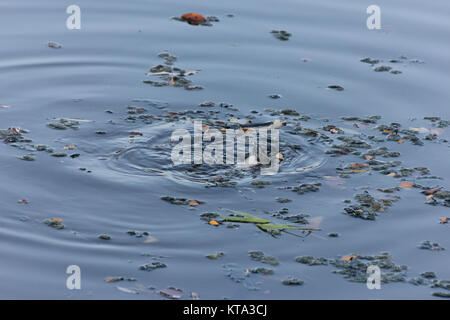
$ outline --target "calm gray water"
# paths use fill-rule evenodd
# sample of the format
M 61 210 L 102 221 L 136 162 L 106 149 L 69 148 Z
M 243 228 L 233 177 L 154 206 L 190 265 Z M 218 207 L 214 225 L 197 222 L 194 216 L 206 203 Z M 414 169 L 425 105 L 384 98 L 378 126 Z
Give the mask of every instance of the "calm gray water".
M 364 160 L 356 156 L 333 158 L 324 153 L 330 146 L 310 144 L 309 137 L 281 135 L 304 148 L 301 155 L 287 153 L 279 175 L 259 179 L 273 182 L 264 189 L 255 188 L 248 173 L 233 187 L 205 188 L 205 183 L 193 182 L 186 171 L 171 168 L 167 150 L 170 134 L 180 123 L 125 121 L 128 106 L 144 107 L 155 116 L 186 110 L 218 111 L 217 120 L 248 116 L 251 110 L 259 110 L 264 121 L 276 119 L 263 109 L 292 109 L 313 119 L 302 124 L 316 129 L 332 123 L 349 134 L 380 135 L 373 124 L 357 128 L 340 117 L 380 115 L 379 124 L 401 123 L 403 128 L 435 128 L 423 117 L 434 116 L 449 120 L 450 48 L 450 5 L 447 0 L 423 1 L 413 0 L 377 1 L 382 13 L 382 29 L 369 31 L 366 26 L 366 9 L 373 1 L 292 0 L 200 1 L 163 0 L 97 1 L 77 0 L 82 12 L 82 30 L 66 29 L 66 8 L 74 2 L 63 0 L 3 0 L 0 4 L 0 104 L 10 108 L 0 108 L 0 129 L 25 128 L 33 144 L 50 145 L 56 152 L 79 153 L 78 159 L 50 157 L 48 152 L 19 149 L 31 144 L 21 143 L 15 148 L 9 143 L 0 143 L 0 298 L 107 299 L 163 299 L 157 292 L 171 285 L 183 290 L 185 299 L 194 291 L 203 299 L 353 299 L 429 299 L 437 289 L 402 282 L 382 284 L 381 290 L 368 290 L 365 283 L 350 282 L 333 272 L 333 266 L 308 266 L 295 262 L 295 257 L 305 255 L 337 259 L 348 254 L 374 255 L 388 251 L 396 264 L 408 266 L 407 279 L 417 277 L 421 272 L 434 271 L 439 280 L 450 279 L 449 256 L 449 224 L 439 224 L 439 218 L 450 217 L 448 207 L 427 205 L 421 190 L 403 188 L 394 194 L 402 198 L 371 222 L 342 214 L 346 200 L 364 191 L 397 187 L 401 180 L 374 173 L 359 173 L 336 183 L 324 183 L 322 176 L 337 176 L 335 168 Z M 198 216 L 206 211 L 227 215 L 220 207 L 244 211 L 265 218 L 285 207 L 292 213 L 305 213 L 322 218 L 321 230 L 303 239 L 285 233 L 275 238 L 246 223 L 234 229 L 210 226 Z M 449 188 L 449 128 L 441 129 L 437 139 L 420 146 L 389 141 L 379 145 L 401 153 L 402 165 L 407 168 L 424 167 L 443 180 L 404 178 L 428 187 Z M 162 62 L 157 54 L 166 50 L 179 58 L 174 65 L 187 70 L 202 70 L 188 78 L 205 89 L 197 91 L 170 86 L 156 87 L 143 83 L 149 68 Z M 223 266 L 234 262 L 239 272 L 259 266 L 274 268 L 274 275 L 251 274 L 248 278 L 258 289 L 228 278 Z M 170 19 L 190 11 L 220 18 L 211 27 L 193 26 Z M 79 130 L 54 130 L 45 125 L 59 117 L 93 120 L 79 123 Z M 77 264 L 82 271 L 81 290 L 66 289 L 66 267 Z M 275 267 L 249 259 L 248 250 L 260 250 L 277 258 L 280 264 Z M 299 195 L 282 187 L 321 181 L 320 191 Z M 173 205 L 160 199 L 164 195 L 206 201 L 198 207 Z M 377 59 L 403 73 L 374 72 L 370 64 L 359 62 L 366 57 Z M 129 230 L 147 231 L 159 241 L 150 243 L 125 233 Z M 446 251 L 419 250 L 418 246 L 424 239 L 439 243 Z M 218 107 L 198 107 L 203 101 L 223 102 L 239 108 L 237 112 Z M 147 272 L 139 269 L 140 264 L 162 261 L 168 267 Z M 269 31 L 286 30 L 293 35 L 287 42 L 276 39 Z M 45 225 L 45 219 L 62 219 L 66 229 L 58 230 Z M 283 286 L 281 281 L 291 276 L 305 281 L 303 286 Z M 113 283 L 104 282 L 111 275 L 137 279 Z M 217 260 L 206 260 L 205 255 L 223 251 L 225 255 Z M 17 159 L 26 154 L 34 154 L 34 162 Z M 61 43 L 61 49 L 48 48 L 48 41 Z M 328 85 L 341 85 L 345 91 L 328 90 Z M 167 174 L 152 174 L 142 168 L 161 170 Z M 291 198 L 290 203 L 278 203 L 275 197 Z M 304 172 L 288 173 L 294 169 L 313 166 Z M 213 170 L 204 174 L 213 178 L 221 175 Z M 112 240 L 97 239 L 99 234 L 108 234 Z M 144 133 L 130 140 L 132 130 Z M 63 150 L 63 146 L 76 144 L 75 150 Z M 338 232 L 339 238 L 327 237 L 329 232 Z M 269 94 L 281 94 L 281 99 L 270 99 Z M 128 288 L 137 295 L 116 288 Z

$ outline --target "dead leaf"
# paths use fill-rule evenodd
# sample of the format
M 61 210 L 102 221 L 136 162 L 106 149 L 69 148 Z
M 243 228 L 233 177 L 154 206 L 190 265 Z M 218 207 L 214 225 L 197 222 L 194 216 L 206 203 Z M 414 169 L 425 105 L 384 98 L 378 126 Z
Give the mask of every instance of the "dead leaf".
M 20 199 L 18 202 L 18 203 L 23 204 L 28 204 L 28 201 L 25 199 Z
M 20 128 L 12 127 L 13 128 L 8 128 L 8 131 L 15 135 L 19 135 L 21 134 L 21 130 Z
M 433 195 L 431 194 L 429 195 L 428 196 L 427 194 L 426 199 L 429 200 L 433 198 Z
M 400 139 L 397 141 L 399 144 L 404 143 L 404 140 L 402 139 Z
M 375 157 L 370 155 L 365 155 L 364 158 L 368 161 L 373 159 Z
M 412 188 L 413 185 L 415 185 L 411 182 L 402 181 L 404 182 L 400 182 L 399 186 L 402 188 L 406 188 L 407 189 Z
M 216 220 L 212 220 L 208 222 L 209 224 L 215 226 L 219 226 L 219 224 Z
M 181 17 L 182 20 L 187 22 L 192 25 L 198 25 L 206 22 L 207 20 L 201 14 L 195 13 L 186 13 L 188 14 L 183 14 Z
M 196 200 L 189 200 L 188 205 L 191 206 L 198 206 L 200 203 Z
M 424 190 L 422 193 L 428 196 L 430 195 L 434 195 L 434 194 L 442 189 L 443 188 L 433 188 L 435 189 Z
M 391 173 L 387 174 L 387 176 L 391 176 L 391 177 L 396 175 L 396 173 L 394 172 L 389 172 Z
M 106 279 L 105 277 L 105 282 L 111 283 L 112 282 L 118 282 L 123 280 L 123 278 L 121 277 L 107 277 Z
M 341 261 L 349 262 L 350 261 L 357 258 L 358 257 L 360 256 L 358 255 L 348 255 L 350 256 L 346 256 L 342 258 L 341 257 Z
M 174 86 L 175 84 L 174 77 L 172 76 L 168 84 L 171 86 Z
M 444 224 L 448 223 L 448 218 L 446 217 L 444 217 L 440 219 L 440 223 Z
M 365 168 L 369 166 L 368 164 L 356 163 L 352 163 L 348 165 L 348 167 L 355 170 L 359 170 L 363 168 Z
M 58 218 L 53 218 L 51 219 L 50 220 L 50 221 L 59 223 L 63 223 L 64 221 Z
M 183 294 L 183 291 L 180 289 L 172 287 L 168 287 L 167 289 L 160 290 L 160 295 L 162 295 L 164 297 L 171 299 L 178 299 L 182 298 Z
M 64 148 L 63 146 L 64 150 L 72 150 L 76 148 L 76 145 L 74 144 L 70 144 L 72 145 L 65 145 Z

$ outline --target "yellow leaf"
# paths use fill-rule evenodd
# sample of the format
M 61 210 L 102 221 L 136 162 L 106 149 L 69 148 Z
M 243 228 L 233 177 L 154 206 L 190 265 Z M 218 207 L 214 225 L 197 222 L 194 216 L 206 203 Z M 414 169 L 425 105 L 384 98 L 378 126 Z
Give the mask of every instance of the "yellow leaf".
M 219 223 L 217 222 L 218 221 L 213 220 L 209 221 L 209 224 L 215 226 L 219 226 Z

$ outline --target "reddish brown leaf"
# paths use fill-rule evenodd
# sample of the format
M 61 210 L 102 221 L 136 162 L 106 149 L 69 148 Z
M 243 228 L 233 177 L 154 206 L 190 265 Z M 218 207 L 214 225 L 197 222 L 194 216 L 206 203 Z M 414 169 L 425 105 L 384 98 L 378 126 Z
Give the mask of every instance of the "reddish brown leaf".
M 198 25 L 206 22 L 207 21 L 201 14 L 195 13 L 188 13 L 181 16 L 181 18 L 182 20 L 187 22 L 192 25 Z

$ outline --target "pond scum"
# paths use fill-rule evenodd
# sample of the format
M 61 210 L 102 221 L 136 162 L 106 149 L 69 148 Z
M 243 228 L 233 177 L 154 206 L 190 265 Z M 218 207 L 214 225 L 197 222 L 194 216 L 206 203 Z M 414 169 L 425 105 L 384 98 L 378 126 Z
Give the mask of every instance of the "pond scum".
M 450 207 L 450 191 L 437 184 L 442 178 L 432 175 L 427 167 L 405 167 L 402 163 L 400 153 L 394 149 L 396 145 L 407 143 L 418 149 L 428 143 L 436 143 L 449 147 L 449 142 L 441 137 L 449 125 L 450 121 L 436 117 L 424 117 L 424 127 L 411 127 L 396 123 L 382 123 L 382 117 L 377 115 L 364 117 L 345 116 L 337 121 L 315 118 L 292 109 L 276 109 L 254 110 L 248 115 L 241 114 L 238 108 L 230 104 L 206 101 L 196 108 L 182 111 L 171 111 L 168 105 L 146 103 L 153 108 L 130 105 L 116 121 L 130 128 L 127 142 L 113 146 L 114 150 L 108 156 L 111 162 L 122 161 L 122 155 L 139 147 L 139 141 L 145 142 L 145 149 L 153 144 L 170 163 L 170 135 L 165 135 L 158 141 L 150 140 L 143 129 L 165 130 L 166 123 L 191 125 L 193 120 L 202 119 L 205 132 L 212 129 L 223 131 L 234 129 L 245 129 L 254 126 L 281 123 L 280 154 L 280 177 L 286 174 L 314 173 L 316 179 L 307 183 L 277 188 L 286 191 L 286 197 L 297 197 L 312 192 L 320 194 L 322 184 L 337 188 L 353 177 L 362 175 L 369 180 L 375 175 L 383 176 L 392 186 L 392 181 L 397 181 L 397 187 L 369 188 L 354 195 L 354 200 L 345 199 L 340 213 L 353 218 L 371 221 L 382 218 L 383 213 L 401 199 L 402 189 L 415 189 L 426 205 Z M 415 285 L 427 285 L 435 289 L 432 296 L 450 298 L 450 281 L 437 279 L 435 272 L 425 272 L 415 277 L 408 277 L 408 266 L 394 264 L 391 254 L 384 252 L 378 255 L 364 255 L 357 253 L 342 257 L 320 257 L 306 256 L 292 257 L 296 262 L 313 267 L 333 266 L 333 272 L 342 276 L 349 281 L 366 283 L 367 277 L 366 270 L 369 265 L 379 266 L 382 271 L 382 283 L 403 282 Z M 213 228 L 239 228 L 240 223 L 250 224 L 271 237 L 289 236 L 294 237 L 305 237 L 320 231 L 320 218 L 307 214 L 293 214 L 286 208 L 270 213 L 270 217 L 238 211 L 233 208 L 217 208 L 217 212 L 201 212 L 199 223 L 207 223 Z M 278 175 L 265 179 L 258 176 L 258 170 L 238 170 L 233 166 L 214 167 L 202 165 L 176 167 L 169 164 L 163 167 L 150 162 L 146 167 L 134 166 L 133 174 L 150 175 L 172 171 L 171 179 L 201 184 L 206 188 L 239 188 L 243 185 L 251 187 L 257 192 L 261 189 L 271 188 Z M 56 158 L 83 158 L 83 154 L 75 144 L 52 146 L 39 144 L 28 130 L 16 127 L 0 130 L 0 138 L 7 144 L 24 152 L 18 159 L 25 161 L 37 161 L 46 154 Z M 178 59 L 167 51 L 158 55 L 164 62 L 151 68 L 144 83 L 157 87 L 166 86 L 179 87 L 189 90 L 202 90 L 202 86 L 192 84 L 191 78 L 201 70 L 189 71 L 173 66 Z M 225 264 L 222 269 L 227 277 L 251 290 L 259 290 L 259 283 L 251 277 L 256 274 L 271 277 L 279 263 L 276 258 L 261 251 L 249 251 L 249 259 L 269 266 L 249 269 L 236 264 Z M 94 121 L 81 119 L 55 118 L 46 124 L 49 130 L 61 131 L 73 130 L 74 135 L 80 126 L 97 126 Z M 183 290 L 171 287 L 160 291 L 137 284 L 134 288 L 116 287 L 120 291 L 136 294 L 148 290 L 154 291 L 165 298 L 176 299 L 183 297 Z M 171 204 L 192 209 L 201 208 L 204 203 L 201 199 L 189 199 L 179 195 L 161 195 L 161 200 Z M 402 73 L 389 66 L 377 66 L 381 59 L 365 58 L 360 61 L 371 65 L 375 72 Z M 159 260 L 138 266 L 140 271 L 163 272 L 167 265 Z M 62 233 L 66 231 L 62 220 L 56 217 L 49 217 L 42 222 Z M 306 153 L 309 148 L 319 151 L 321 160 L 308 158 L 305 164 L 296 162 L 302 152 Z M 158 241 L 145 231 L 123 230 L 131 236 L 146 238 L 148 242 Z M 304 281 L 287 275 L 279 285 L 302 286 Z M 438 244 L 425 240 L 418 248 L 428 250 L 446 250 Z M 281 40 L 288 40 L 291 34 L 284 31 L 272 30 L 272 35 Z M 183 20 L 194 25 L 218 22 L 210 17 L 205 20 Z M 137 281 L 123 277 L 106 277 L 105 282 Z M 108 136 L 109 131 L 102 127 L 95 130 L 95 137 Z M 387 62 L 400 66 L 408 62 L 406 56 Z M 205 256 L 210 260 L 220 260 L 224 255 L 222 251 Z M 335 170 L 335 175 L 319 174 L 324 165 Z M 107 241 L 113 240 L 109 235 L 101 234 L 98 238 Z M 329 89 L 344 91 L 340 85 L 329 85 Z M 276 198 L 279 203 L 291 202 L 290 198 Z M 94 174 L 96 172 L 80 166 L 79 170 Z M 443 217 L 440 224 L 447 224 L 447 217 Z M 329 237 L 339 237 L 337 233 L 329 233 Z M 195 299 L 198 295 L 192 292 L 191 297 Z M 152 257 L 157 260 L 162 257 Z

